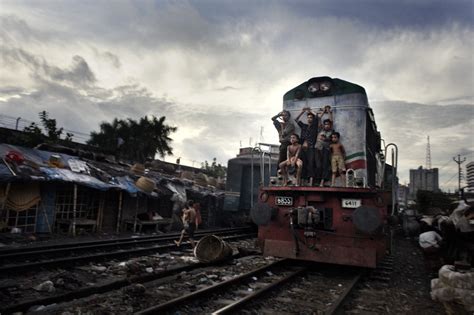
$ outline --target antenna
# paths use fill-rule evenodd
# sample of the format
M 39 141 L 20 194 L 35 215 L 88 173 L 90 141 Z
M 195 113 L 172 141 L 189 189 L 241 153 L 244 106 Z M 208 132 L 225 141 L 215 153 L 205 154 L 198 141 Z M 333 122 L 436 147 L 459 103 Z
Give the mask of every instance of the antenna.
M 430 170 L 431 168 L 431 155 L 430 142 L 430 138 L 428 134 L 427 139 L 426 156 L 426 161 L 425 165 L 426 169 Z
M 461 164 L 466 161 L 466 160 L 465 156 L 462 161 L 461 158 L 459 154 L 458 153 L 457 160 L 454 156 L 453 158 L 454 162 L 456 162 L 458 165 L 458 192 L 460 195 L 461 197 L 461 183 L 462 173 Z

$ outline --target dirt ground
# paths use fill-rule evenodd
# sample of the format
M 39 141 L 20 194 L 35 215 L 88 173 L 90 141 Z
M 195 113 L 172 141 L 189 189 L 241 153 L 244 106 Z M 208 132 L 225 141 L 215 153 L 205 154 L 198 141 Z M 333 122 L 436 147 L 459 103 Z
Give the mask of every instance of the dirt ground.
M 437 273 L 439 269 L 443 264 L 441 259 L 436 256 L 426 256 L 418 245 L 417 239 L 404 237 L 399 235 L 394 237 L 393 264 L 393 271 L 388 282 L 374 281 L 369 278 L 361 283 L 358 289 L 349 301 L 351 301 L 345 308 L 345 314 L 460 314 L 468 314 L 463 307 L 454 303 L 444 304 L 440 302 L 432 300 L 430 294 L 431 289 L 430 284 L 432 279 L 437 277 Z

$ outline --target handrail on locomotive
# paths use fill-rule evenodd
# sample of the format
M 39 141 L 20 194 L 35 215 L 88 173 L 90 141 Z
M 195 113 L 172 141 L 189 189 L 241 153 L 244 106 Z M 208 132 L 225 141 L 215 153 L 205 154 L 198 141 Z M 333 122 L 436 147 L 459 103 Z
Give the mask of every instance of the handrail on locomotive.
M 254 205 L 253 195 L 254 187 L 254 180 L 253 182 L 254 174 L 254 152 L 256 152 L 260 153 L 260 175 L 259 188 L 263 186 L 265 182 L 265 155 L 268 155 L 268 173 L 270 178 L 271 170 L 271 151 L 268 152 L 264 151 L 259 147 L 253 147 L 251 153 L 251 192 L 250 196 L 251 200 L 251 207 L 255 206 Z M 267 145 L 262 143 L 261 143 L 261 145 Z

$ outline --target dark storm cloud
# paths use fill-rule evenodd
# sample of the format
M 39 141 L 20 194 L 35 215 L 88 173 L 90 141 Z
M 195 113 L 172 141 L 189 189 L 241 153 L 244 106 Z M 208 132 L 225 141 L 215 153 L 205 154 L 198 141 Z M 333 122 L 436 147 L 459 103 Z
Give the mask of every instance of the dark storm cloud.
M 10 86 L 6 86 L 4 87 L 0 87 L 0 95 L 6 95 L 4 96 L 13 95 L 17 95 L 22 93 L 25 91 L 24 89 L 20 87 Z
M 32 29 L 26 22 L 26 21 L 21 19 L 16 16 L 12 15 L 6 15 L 0 16 L 0 39 L 6 42 L 12 42 L 24 40 L 29 40 L 36 39 L 37 31 Z
M 72 59 L 72 65 L 67 69 L 63 69 L 59 67 L 50 65 L 47 61 L 40 57 L 34 55 L 20 48 L 14 48 L 0 47 L 0 57 L 3 59 L 4 63 L 12 67 L 18 64 L 28 67 L 31 71 L 31 75 L 36 77 L 45 79 L 46 78 L 56 81 L 68 82 L 77 86 L 84 86 L 94 83 L 96 79 L 87 62 L 80 56 L 74 56 Z
M 116 55 L 110 52 L 105 52 L 103 55 L 110 60 L 110 61 L 114 66 L 115 68 L 119 68 L 121 67 L 121 63 L 119 57 Z
M 306 1 L 298 1 L 298 5 L 292 6 L 288 6 L 289 10 L 293 10 L 300 16 L 317 18 L 323 16 L 334 16 L 340 18 L 344 18 L 361 20 L 370 25 L 387 28 L 420 28 L 427 29 L 455 21 L 471 25 L 473 24 L 472 14 L 473 10 L 473 2 L 469 0 L 457 0 L 453 1 L 435 0 L 402 0 L 398 1 L 386 0 L 360 0 L 356 1 L 350 0 L 324 1 L 317 2 L 308 0 Z M 280 3 L 290 4 L 288 1 L 277 1 Z
M 428 130 L 446 128 L 456 128 L 456 126 L 466 124 L 474 119 L 474 105 L 470 104 L 464 104 L 443 106 L 439 105 L 412 103 L 400 101 L 387 101 L 381 102 L 379 101 L 372 104 L 377 119 L 382 119 L 393 126 L 397 126 L 397 129 L 413 128 L 415 126 L 414 132 L 424 132 Z
M 87 62 L 80 56 L 77 55 L 72 58 L 73 62 L 69 69 L 61 69 L 57 67 L 51 67 L 49 74 L 53 80 L 64 81 L 79 85 L 81 86 L 90 84 L 95 82 L 96 80 L 94 73 L 91 70 Z

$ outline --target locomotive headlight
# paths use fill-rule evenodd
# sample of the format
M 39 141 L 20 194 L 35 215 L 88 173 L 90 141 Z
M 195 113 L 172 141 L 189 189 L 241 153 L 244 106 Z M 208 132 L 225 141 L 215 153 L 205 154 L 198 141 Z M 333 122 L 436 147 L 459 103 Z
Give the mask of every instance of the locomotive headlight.
M 316 93 L 319 89 L 319 84 L 315 82 L 311 84 L 308 87 L 308 91 L 312 93 Z
M 262 202 L 266 202 L 267 201 L 269 196 L 268 195 L 266 192 L 264 192 L 260 194 L 260 199 Z
M 331 83 L 327 81 L 325 81 L 321 83 L 320 86 L 321 91 L 328 91 L 331 87 Z

